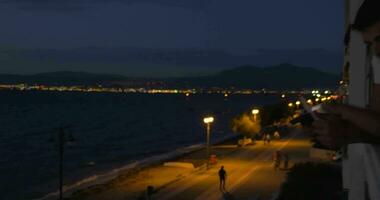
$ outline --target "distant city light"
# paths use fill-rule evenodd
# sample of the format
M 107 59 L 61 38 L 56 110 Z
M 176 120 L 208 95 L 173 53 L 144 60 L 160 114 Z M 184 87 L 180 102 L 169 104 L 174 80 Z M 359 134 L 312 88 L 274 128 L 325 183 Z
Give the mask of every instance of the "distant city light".
M 238 95 L 267 94 L 271 94 L 280 96 L 285 99 L 288 95 L 284 93 L 295 94 L 302 94 L 300 95 L 308 94 L 311 90 L 295 90 L 289 91 L 267 90 L 259 89 L 261 90 L 230 88 L 228 89 L 220 87 L 191 89 L 192 88 L 179 88 L 175 89 L 158 87 L 154 88 L 150 86 L 141 86 L 119 87 L 109 87 L 97 85 L 89 85 L 67 86 L 63 85 L 61 86 L 39 85 L 29 85 L 25 83 L 18 84 L 0 84 L 0 90 L 6 90 L 29 91 L 44 91 L 67 92 L 73 92 L 96 93 L 132 93 L 155 94 L 179 94 L 184 95 L 188 97 L 194 94 L 218 94 L 222 95 L 226 98 L 232 95 Z M 319 92 L 316 90 L 311 91 L 314 93 Z

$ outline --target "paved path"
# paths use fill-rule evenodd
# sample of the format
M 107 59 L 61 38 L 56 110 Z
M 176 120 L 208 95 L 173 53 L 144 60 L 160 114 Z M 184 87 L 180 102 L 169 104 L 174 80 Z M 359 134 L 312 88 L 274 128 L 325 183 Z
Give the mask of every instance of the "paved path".
M 274 171 L 272 164 L 272 155 L 277 149 L 287 153 L 290 157 L 291 163 L 307 160 L 310 144 L 306 136 L 298 130 L 293 131 L 292 138 L 273 142 L 269 145 L 265 145 L 259 140 L 256 145 L 240 148 L 230 145 L 219 146 L 213 150 L 219 157 L 219 163 L 208 171 L 202 170 L 194 173 L 187 169 L 171 167 L 157 166 L 150 167 L 139 171 L 128 173 L 106 184 L 97 185 L 75 193 L 68 199 L 73 200 L 134 200 L 143 194 L 148 185 L 152 185 L 160 190 L 152 197 L 152 200 L 192 200 L 196 199 L 203 200 L 229 199 L 244 200 L 256 200 L 260 196 L 261 200 L 271 199 L 272 194 L 276 192 L 285 178 L 285 170 Z M 228 193 L 219 191 L 219 182 L 217 173 L 221 165 L 224 165 L 227 172 L 227 181 L 226 188 Z M 179 161 L 188 161 L 203 160 L 205 152 L 200 151 L 183 158 Z
M 220 160 L 218 164 L 207 171 L 202 171 L 191 175 L 183 179 L 169 185 L 159 191 L 152 199 L 167 200 L 173 199 L 174 200 L 194 200 L 192 199 L 203 200 L 236 199 L 238 200 L 249 199 L 271 199 L 273 194 L 276 193 L 284 180 L 286 171 L 282 170 L 274 171 L 272 164 L 272 154 L 277 150 L 288 153 L 292 163 L 308 160 L 308 152 L 310 145 L 307 138 L 299 132 L 301 130 L 295 130 L 290 139 L 279 141 L 275 141 L 268 145 L 263 145 L 260 140 L 256 145 L 245 147 L 241 150 L 235 152 Z M 218 171 L 221 165 L 224 165 L 227 172 L 226 191 L 222 192 L 219 188 Z

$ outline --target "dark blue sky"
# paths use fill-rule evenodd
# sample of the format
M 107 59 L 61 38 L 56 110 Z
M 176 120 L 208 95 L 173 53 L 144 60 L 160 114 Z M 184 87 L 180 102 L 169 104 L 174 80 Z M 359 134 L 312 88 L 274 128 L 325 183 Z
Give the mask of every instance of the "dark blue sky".
M 42 49 L 73 49 L 87 47 L 113 48 L 118 47 L 129 48 L 218 50 L 238 55 L 245 55 L 250 54 L 258 49 L 324 49 L 330 52 L 340 52 L 342 47 L 343 21 L 343 1 L 338 0 L 226 0 L 56 0 L 0 0 L 0 64 L 5 67 L 0 72 L 17 73 L 30 73 L 43 71 L 72 70 L 74 65 L 77 70 L 87 70 L 97 72 L 108 72 L 98 63 L 92 67 L 83 68 L 75 61 L 60 62 L 49 60 L 39 61 L 35 59 L 31 62 L 19 51 Z M 128 64 L 110 71 L 116 73 L 127 73 L 131 71 L 132 65 Z M 95 62 L 90 59 L 84 65 Z M 183 65 L 177 68 L 185 68 L 190 67 Z M 171 67 L 177 67 L 174 62 Z

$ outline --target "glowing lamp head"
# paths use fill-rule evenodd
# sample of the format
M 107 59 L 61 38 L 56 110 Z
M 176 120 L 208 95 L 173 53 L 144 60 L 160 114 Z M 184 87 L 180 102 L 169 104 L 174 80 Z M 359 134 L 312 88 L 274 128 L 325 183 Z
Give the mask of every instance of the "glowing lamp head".
M 312 104 L 312 100 L 310 99 L 308 99 L 307 102 L 308 104 Z
M 296 104 L 297 106 L 301 104 L 301 102 L 300 101 L 296 101 Z
M 213 117 L 207 117 L 203 119 L 204 123 L 207 124 L 211 123 L 215 120 L 214 119 Z
M 288 106 L 289 107 L 293 107 L 293 103 L 289 103 Z
M 257 115 L 255 114 L 259 114 L 259 110 L 257 109 L 253 109 L 252 112 L 252 114 Z
M 286 97 L 285 94 L 282 94 L 281 97 L 284 98 Z

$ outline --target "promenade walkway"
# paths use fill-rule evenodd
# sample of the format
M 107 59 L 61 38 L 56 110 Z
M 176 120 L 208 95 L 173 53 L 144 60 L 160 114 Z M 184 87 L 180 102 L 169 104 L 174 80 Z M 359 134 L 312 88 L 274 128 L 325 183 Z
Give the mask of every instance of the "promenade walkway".
M 79 199 L 104 200 L 109 199 L 116 200 L 137 199 L 143 192 L 148 185 L 152 185 L 159 190 L 151 199 L 166 200 L 166 199 L 181 200 L 190 200 L 197 199 L 201 200 L 234 199 L 239 200 L 272 199 L 285 179 L 286 170 L 274 170 L 272 163 L 272 154 L 277 150 L 288 154 L 290 158 L 290 166 L 297 162 L 303 162 L 308 160 L 309 150 L 311 145 L 308 139 L 302 134 L 300 129 L 294 129 L 287 139 L 278 141 L 274 141 L 269 145 L 264 145 L 260 140 L 254 145 L 241 148 L 228 148 L 228 145 L 223 148 L 214 148 L 214 152 L 218 155 L 219 159 L 218 164 L 207 170 L 199 170 L 195 172 L 188 169 L 171 167 L 157 166 L 136 172 L 132 175 L 121 177 L 107 184 L 95 186 L 89 189 L 84 190 L 73 195 L 70 199 Z M 226 191 L 220 191 L 219 186 L 218 171 L 221 165 L 225 166 L 227 172 Z M 187 161 L 193 157 L 195 160 L 205 153 L 201 151 L 186 157 Z

